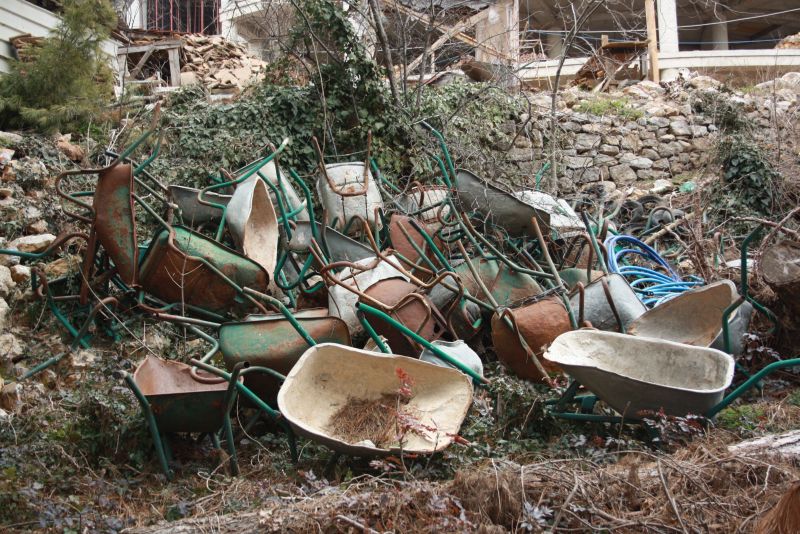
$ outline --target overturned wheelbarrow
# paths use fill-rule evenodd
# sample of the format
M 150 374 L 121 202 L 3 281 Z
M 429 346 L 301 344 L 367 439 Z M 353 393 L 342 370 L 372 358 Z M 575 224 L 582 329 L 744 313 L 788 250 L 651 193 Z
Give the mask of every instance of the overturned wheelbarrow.
M 116 376 L 123 378 L 138 400 L 149 427 L 161 466 L 166 476 L 171 478 L 171 471 L 168 464 L 168 448 L 165 442 L 167 433 L 193 433 L 210 434 L 215 447 L 219 448 L 217 432 L 224 430 L 226 438 L 232 472 L 238 475 L 238 469 L 229 413 L 236 397 L 239 367 L 234 372 L 228 381 L 211 374 L 193 369 L 190 365 L 149 356 L 138 367 L 132 376 L 124 371 L 117 371 Z
M 246 362 L 250 365 L 270 368 L 284 375 L 289 373 L 302 354 L 308 349 L 309 344 L 291 323 L 289 319 L 281 313 L 251 316 L 246 321 L 232 322 L 221 324 L 219 332 L 219 343 L 225 365 L 231 371 L 241 362 Z M 350 345 L 350 336 L 346 323 L 337 317 L 328 316 L 328 310 L 324 308 L 298 311 L 292 317 L 312 340 L 322 343 L 330 342 Z M 246 376 L 245 384 L 261 398 L 271 403 L 275 398 L 280 387 L 280 381 L 274 377 L 266 374 L 255 374 Z
M 467 376 L 453 369 L 431 364 L 403 356 L 385 355 L 336 344 L 319 344 L 306 351 L 287 377 L 278 394 L 279 409 L 296 432 L 329 447 L 337 452 L 357 456 L 375 456 L 404 453 L 428 454 L 444 449 L 454 441 L 472 401 L 472 384 Z
M 265 183 L 260 176 L 254 175 L 238 184 L 228 204 L 226 215 L 226 223 L 239 249 L 245 255 L 263 267 L 272 278 L 274 273 L 277 261 L 279 234 L 277 217 Z
M 193 227 L 197 227 L 203 224 L 211 222 L 218 222 L 223 214 L 222 210 L 214 206 L 205 205 L 199 202 L 198 197 L 200 190 L 195 188 L 170 184 L 169 189 L 170 199 L 179 207 L 181 219 L 184 223 Z M 225 195 L 212 192 L 208 192 L 204 197 L 215 204 L 227 205 L 230 200 L 230 195 Z
M 544 357 L 558 366 L 627 419 L 640 419 L 643 413 L 656 412 L 662 409 L 669 415 L 704 414 L 721 401 L 733 378 L 734 362 L 733 357 L 718 350 L 661 340 L 589 329 L 568 332 L 558 337 L 545 352 Z
M 531 218 L 536 217 L 544 234 L 548 235 L 550 231 L 550 215 L 547 211 L 541 210 L 517 198 L 512 194 L 482 179 L 470 171 L 463 169 L 458 169 L 456 173 L 455 191 L 460 207 L 467 211 L 476 211 L 496 226 L 502 227 L 512 236 L 517 237 L 534 236 L 535 232 L 531 223 Z
M 611 273 L 599 278 L 585 286 L 578 284 L 577 289 L 570 298 L 571 308 L 579 310 L 579 324 L 587 320 L 595 328 L 602 330 L 611 330 L 621 332 L 625 332 L 631 322 L 643 315 L 648 310 L 622 275 Z

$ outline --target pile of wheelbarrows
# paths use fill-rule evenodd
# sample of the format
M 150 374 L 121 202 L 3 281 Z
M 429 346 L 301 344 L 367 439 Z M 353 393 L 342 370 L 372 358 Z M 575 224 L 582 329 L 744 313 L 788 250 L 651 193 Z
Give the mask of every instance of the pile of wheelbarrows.
M 368 142 L 362 161 L 327 162 L 314 139 L 319 161 L 315 195 L 296 172 L 279 164 L 288 139 L 264 157 L 232 173 L 223 171 L 202 189 L 163 184 L 148 171 L 163 139 L 154 126 L 119 154 L 108 153 L 109 166 L 61 173 L 56 185 L 65 213 L 77 222 L 41 254 L 2 249 L 32 266 L 32 285 L 72 337 L 67 349 L 25 372 L 25 380 L 90 342 L 90 332 L 105 332 L 119 340 L 141 318 L 172 323 L 208 343 L 208 350 L 185 363 L 149 354 L 132 373 L 117 371 L 139 401 L 164 472 L 171 477 L 168 433 L 198 433 L 227 446 L 233 473 L 238 472 L 231 414 L 242 406 L 254 413 L 247 425 L 265 416 L 285 430 L 293 459 L 297 461 L 296 434 L 324 444 L 338 454 L 373 456 L 403 453 L 430 454 L 458 441 L 458 431 L 472 403 L 473 388 L 487 386 L 482 364 L 493 354 L 514 376 L 553 387 L 555 377 L 568 375 L 571 384 L 546 404 L 551 415 L 572 420 L 635 423 L 652 411 L 677 416 L 696 414 L 709 419 L 772 371 L 800 364 L 800 358 L 771 363 L 729 392 L 750 320 L 756 312 L 774 323 L 775 317 L 748 294 L 747 250 L 759 236 L 758 228 L 742 243 L 741 284 L 684 277 L 642 240 L 618 231 L 613 212 L 604 218 L 537 190 L 510 191 L 454 165 L 441 133 L 425 125 L 438 150 L 431 154 L 434 178 L 399 186 L 380 172 Z M 414 423 L 385 443 L 343 436 L 330 427 L 332 419 L 351 399 L 372 400 L 402 390 L 405 414 L 413 414 Z M 36 262 L 76 246 L 84 254 L 80 273 L 49 281 Z M 678 215 L 662 206 L 651 209 L 636 231 L 649 232 Z M 135 161 L 133 154 L 146 145 L 153 152 Z M 598 414 L 598 400 L 607 406 Z

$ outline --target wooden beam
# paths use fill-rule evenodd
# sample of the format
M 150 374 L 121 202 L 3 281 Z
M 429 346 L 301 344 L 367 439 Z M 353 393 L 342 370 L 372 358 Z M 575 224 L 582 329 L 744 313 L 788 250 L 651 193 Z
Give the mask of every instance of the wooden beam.
M 480 48 L 490 54 L 504 60 L 511 60 L 511 58 L 490 46 L 479 42 L 471 36 L 467 35 L 462 31 L 453 33 L 452 37 L 472 46 L 476 48 Z M 386 5 L 392 9 L 422 22 L 427 22 L 426 15 L 417 12 L 401 4 L 396 0 Z M 481 12 L 467 19 L 467 21 L 475 20 L 472 25 L 486 15 Z M 437 29 L 447 32 L 452 27 L 445 25 L 439 25 Z M 482 17 L 476 19 L 480 15 Z
M 167 50 L 173 48 L 180 48 L 182 45 L 181 41 L 177 40 L 172 40 L 170 41 L 161 41 L 154 43 L 139 45 L 128 47 L 122 47 L 118 48 L 117 53 L 119 55 L 138 53 L 145 52 L 149 49 L 158 50 Z
M 154 51 L 155 50 L 151 48 L 144 53 L 142 57 L 137 63 L 132 71 L 130 71 L 129 76 L 132 78 L 136 78 L 143 67 Z
M 170 85 L 174 87 L 180 87 L 180 67 L 179 48 L 172 48 L 168 50 L 168 55 L 170 70 Z
M 660 78 L 660 74 L 658 60 L 659 53 L 656 21 L 655 0 L 645 0 L 646 21 L 648 41 L 649 67 L 649 73 L 651 81 L 659 84 Z
M 429 46 L 428 51 L 430 53 L 434 52 L 455 35 L 468 29 L 487 16 L 487 11 L 485 10 L 477 14 L 464 20 L 458 22 L 453 26 L 446 29 L 442 35 L 433 43 Z M 407 71 L 413 71 L 422 61 L 425 54 L 423 53 L 408 64 Z

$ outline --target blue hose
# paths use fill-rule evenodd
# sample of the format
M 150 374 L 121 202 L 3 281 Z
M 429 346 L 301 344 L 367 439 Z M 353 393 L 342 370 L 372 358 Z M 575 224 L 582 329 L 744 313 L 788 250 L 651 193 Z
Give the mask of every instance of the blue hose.
M 609 272 L 620 274 L 627 280 L 641 301 L 649 307 L 656 306 L 671 299 L 683 292 L 704 284 L 703 280 L 695 276 L 690 276 L 684 279 L 675 271 L 669 263 L 660 256 L 658 252 L 641 241 L 629 235 L 610 235 L 604 243 L 608 252 L 608 268 Z M 632 255 L 653 264 L 654 268 L 650 268 L 639 265 L 627 264 Z

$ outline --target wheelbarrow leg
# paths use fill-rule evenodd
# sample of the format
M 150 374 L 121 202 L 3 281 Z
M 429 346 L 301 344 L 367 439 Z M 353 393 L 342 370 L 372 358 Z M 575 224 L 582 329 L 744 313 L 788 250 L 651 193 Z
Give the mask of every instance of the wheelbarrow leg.
M 166 460 L 169 462 L 173 461 L 173 456 L 170 444 L 166 433 L 160 433 L 160 439 Z
M 219 437 L 216 432 L 211 432 L 209 435 L 211 439 L 213 445 L 215 449 L 221 449 L 221 445 L 220 442 Z
M 161 434 L 149 403 L 139 388 L 130 374 L 124 371 L 119 371 L 115 376 L 124 378 L 128 386 L 132 391 L 139 402 L 143 413 L 147 422 L 160 464 L 165 475 L 168 480 L 172 480 L 172 472 L 169 467 L 167 454 Z
M 238 462 L 237 457 L 230 416 L 226 413 L 224 420 L 224 429 L 226 437 L 228 452 L 230 456 L 230 468 L 233 476 L 238 476 L 239 474 Z

